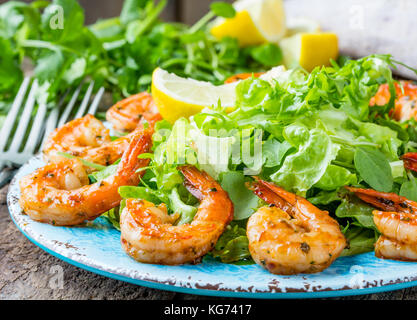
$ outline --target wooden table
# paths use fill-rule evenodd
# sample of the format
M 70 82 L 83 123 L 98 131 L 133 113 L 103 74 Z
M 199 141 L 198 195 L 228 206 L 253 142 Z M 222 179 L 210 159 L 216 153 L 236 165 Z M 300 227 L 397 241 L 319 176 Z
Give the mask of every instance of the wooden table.
M 111 279 L 80 269 L 56 258 L 45 252 L 33 244 L 23 236 L 10 219 L 6 203 L 7 186 L 0 190 L 0 299 L 124 299 L 150 299 L 179 300 L 212 299 L 208 297 L 164 291 L 138 286 Z M 343 298 L 340 299 L 362 299 L 367 300 L 396 299 L 394 300 L 417 299 L 417 287 L 386 293 Z M 50 282 L 55 273 L 50 273 L 57 266 L 61 266 L 64 273 L 64 280 L 62 289 L 51 289 Z

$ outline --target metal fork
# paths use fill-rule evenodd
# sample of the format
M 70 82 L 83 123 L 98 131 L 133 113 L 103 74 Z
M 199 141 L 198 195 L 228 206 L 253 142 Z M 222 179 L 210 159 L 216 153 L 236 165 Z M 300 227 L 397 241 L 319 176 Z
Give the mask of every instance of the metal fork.
M 64 103 L 66 97 L 72 90 L 68 90 L 60 100 L 57 106 L 47 115 L 47 105 L 43 103 L 39 105 L 35 115 L 33 111 L 35 106 L 35 95 L 38 88 L 38 84 L 37 79 L 33 81 L 28 94 L 27 94 L 31 79 L 27 76 L 22 83 L 16 96 L 9 112 L 0 131 L 0 171 L 0 187 L 4 186 L 11 178 L 15 172 L 12 166 L 21 165 L 30 159 L 41 148 L 49 134 L 58 126 L 62 126 L 65 122 L 69 121 L 74 109 L 81 90 L 84 84 L 82 83 L 76 88 L 60 116 L 60 110 Z M 100 101 L 104 92 L 104 87 L 100 88 L 89 107 L 88 107 L 93 90 L 94 84 L 93 80 L 88 86 L 87 90 L 79 107 L 74 116 L 75 119 L 83 116 L 88 113 L 95 114 Z M 32 125 L 28 133 L 30 122 Z M 17 127 L 16 128 L 13 134 L 13 127 Z M 25 101 L 24 108 L 21 107 Z

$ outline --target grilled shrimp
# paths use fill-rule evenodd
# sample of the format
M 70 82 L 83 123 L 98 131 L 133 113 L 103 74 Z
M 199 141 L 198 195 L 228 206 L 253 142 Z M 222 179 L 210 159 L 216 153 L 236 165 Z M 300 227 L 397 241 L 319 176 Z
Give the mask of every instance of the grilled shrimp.
M 191 224 L 174 225 L 178 218 L 178 214 L 168 215 L 165 204 L 157 206 L 150 202 L 144 200 L 126 199 L 126 206 L 122 212 L 120 220 L 121 234 L 121 243 L 123 248 L 131 257 L 140 262 L 171 265 L 198 262 L 200 258 L 212 249 L 227 225 L 233 219 L 233 204 L 226 193 L 216 181 L 204 172 L 201 172 L 194 167 L 188 166 L 179 167 L 185 178 L 184 184 L 191 193 L 201 201 L 199 208 Z
M 44 147 L 43 152 L 45 159 L 49 162 L 58 162 L 64 159 L 59 154 L 59 152 L 67 153 L 101 165 L 109 165 L 120 159 L 129 144 L 131 136 L 124 136 L 116 140 L 112 141 L 109 132 L 102 123 L 92 115 L 90 114 L 83 117 L 73 120 L 52 132 L 47 141 Z
M 417 85 L 410 81 L 400 81 L 401 84 L 395 83 L 396 90 L 396 94 L 395 109 L 391 111 L 391 115 L 398 121 L 405 121 L 414 118 L 417 120 L 417 110 L 416 106 L 417 102 Z M 376 105 L 384 105 L 388 103 L 390 99 L 390 95 L 389 88 L 388 84 L 384 84 L 380 86 L 380 87 L 376 95 L 371 99 L 370 104 L 371 106 Z
M 50 135 L 44 147 L 43 152 L 45 160 L 49 162 L 59 162 L 66 158 L 59 154 L 60 152 L 69 154 L 86 160 L 98 164 L 106 166 L 111 164 L 120 159 L 129 145 L 133 133 L 124 136 L 112 141 L 109 132 L 102 123 L 92 115 L 89 114 L 83 117 L 73 120 L 58 128 Z M 147 121 L 152 128 L 157 121 L 162 119 L 158 113 L 148 117 Z
M 325 270 L 338 257 L 346 246 L 346 240 L 340 230 L 338 223 L 325 212 L 320 210 L 305 199 L 295 195 L 271 183 L 259 179 L 250 185 L 251 190 L 270 205 L 262 207 L 250 217 L 247 226 L 247 235 L 249 242 L 249 250 L 256 263 L 262 266 L 272 273 L 286 275 L 302 273 L 315 273 Z
M 362 200 L 381 210 L 373 210 L 373 216 L 375 225 L 382 234 L 379 238 L 375 245 L 375 255 L 380 258 L 399 260 L 417 261 L 417 203 L 394 193 L 388 193 L 380 192 L 370 189 L 364 189 L 349 187 L 346 188 L 357 195 Z
M 145 129 L 139 128 L 133 133 L 131 141 L 119 164 L 115 174 L 97 183 L 88 185 L 88 176 L 81 162 L 77 159 L 66 159 L 60 162 L 48 164 L 25 177 L 20 182 L 21 197 L 19 203 L 25 213 L 35 220 L 56 225 L 76 225 L 88 220 L 92 220 L 119 204 L 121 200 L 118 190 L 119 186 L 139 184 L 141 173 L 135 173 L 139 169 L 147 166 L 149 160 L 143 159 L 138 159 L 139 154 L 150 152 L 152 141 L 152 128 Z
M 107 121 L 111 122 L 115 130 L 124 131 L 132 131 L 137 127 L 139 123 L 142 118 L 147 119 L 152 116 L 158 112 L 157 108 L 150 94 L 146 92 L 143 92 L 127 98 L 117 103 L 113 106 L 107 111 L 106 116 Z

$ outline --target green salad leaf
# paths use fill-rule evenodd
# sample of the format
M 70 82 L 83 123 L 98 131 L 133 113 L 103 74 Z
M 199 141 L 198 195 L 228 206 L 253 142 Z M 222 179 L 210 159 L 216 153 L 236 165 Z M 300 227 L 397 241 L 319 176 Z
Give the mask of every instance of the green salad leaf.
M 369 252 L 374 250 L 374 245 L 378 237 L 378 233 L 370 229 L 364 229 L 360 227 L 355 226 L 351 226 L 345 231 L 345 236 L 348 242 L 348 247 L 343 250 L 341 256 L 349 256 Z
M 254 209 L 258 207 L 259 198 L 255 195 L 247 188 L 245 184 L 246 180 L 244 174 L 240 172 L 235 171 L 222 174 L 221 179 L 221 185 L 224 190 L 228 192 L 229 196 L 232 201 L 234 205 L 234 220 L 242 220 L 246 219 L 252 215 L 254 211 Z
M 281 49 L 280 48 L 280 47 L 275 44 L 271 43 L 269 43 L 253 48 L 251 52 L 251 55 L 254 60 L 259 62 L 264 65 L 267 66 L 271 67 L 276 66 L 282 63 L 283 58 L 283 54 Z
M 354 161 L 355 163 L 355 167 L 365 182 L 369 184 L 373 188 L 379 191 L 388 192 L 392 191 L 393 183 L 392 171 L 388 159 L 378 150 L 373 148 L 369 148 L 361 147 L 356 150 Z
M 399 123 L 389 117 L 393 100 L 383 107 L 369 106 L 369 102 L 382 83 L 393 85 L 391 69 L 393 61 L 390 56 L 375 55 L 356 60 L 346 60 L 340 65 L 334 62 L 331 67 L 316 68 L 311 74 L 299 69 L 286 71 L 282 68 L 274 69 L 274 77 L 250 78 L 240 82 L 236 87 L 236 107 L 230 112 L 222 108 L 220 104 L 208 107 L 192 117 L 179 119 L 173 124 L 163 121 L 157 123 L 153 137 L 153 154 L 142 155 L 151 160 L 139 185 L 119 188 L 119 192 L 123 199 L 132 198 L 148 200 L 156 204 L 166 203 L 169 215 L 177 211 L 180 215 L 177 225 L 192 222 L 200 202 L 183 186 L 184 179 L 178 167 L 185 164 L 194 165 L 215 178 L 228 193 L 234 205 L 234 219 L 221 236 L 207 257 L 227 263 L 252 263 L 246 235 L 246 222 L 257 209 L 266 204 L 246 188 L 246 184 L 256 175 L 290 191 L 305 197 L 313 204 L 326 211 L 339 222 L 349 244 L 341 255 L 351 255 L 372 251 L 379 233 L 373 220 L 373 207 L 362 201 L 343 187 L 350 186 L 375 189 L 384 192 L 394 192 L 412 199 L 417 199 L 417 183 L 413 173 L 406 171 L 400 157 L 405 151 L 417 152 L 417 133 L 410 129 L 413 122 Z M 196 27 L 180 37 L 183 46 L 194 45 L 194 41 L 204 41 L 204 32 L 200 22 Z M 90 174 L 91 180 L 98 181 L 114 171 L 114 167 L 110 166 Z M 274 50 L 271 45 L 249 49 L 256 60 L 256 54 L 265 57 Z M 98 27 L 95 31 L 106 37 L 114 39 L 119 24 L 113 23 L 113 31 L 106 33 Z M 179 31 L 169 26 L 161 26 L 156 20 L 154 25 L 174 35 Z M 156 7 L 148 4 L 138 9 L 138 17 Z M 111 211 L 105 215 L 117 226 L 117 211 Z M 82 69 L 84 62 L 74 60 L 73 70 Z M 232 50 L 224 54 L 224 59 L 234 59 L 236 53 Z M 189 72 L 194 68 L 185 62 L 183 73 Z M 147 48 L 146 39 L 142 44 L 135 49 L 141 51 Z M 143 61 L 130 61 L 131 69 Z M 258 167 L 253 155 L 257 153 L 260 159 Z M 161 36 L 161 30 L 154 30 L 155 35 Z M 133 74 L 126 73 L 127 80 Z
M 359 225 L 360 227 L 377 230 L 377 229 L 373 220 L 373 216 L 372 212 L 375 208 L 367 204 L 355 197 L 349 197 L 344 199 L 343 199 L 342 203 L 338 207 L 335 214 L 338 218 L 352 218 L 355 220 L 355 224 Z
M 407 198 L 408 199 L 413 201 L 417 201 L 417 179 L 412 176 L 411 175 L 410 179 L 402 184 L 401 187 L 399 194 L 400 195 Z
M 320 179 L 314 186 L 315 187 L 324 190 L 335 190 L 343 186 L 350 185 L 354 185 L 357 183 L 357 179 L 356 174 L 352 173 L 346 168 L 331 164 L 327 168 L 324 174 Z
M 293 146 L 288 142 L 286 140 L 281 143 L 276 139 L 272 138 L 264 142 L 262 147 L 264 167 L 269 168 L 279 166 L 287 153 Z
M 248 240 L 246 236 L 246 230 L 237 224 L 232 223 L 221 236 L 217 242 L 214 249 L 211 253 L 212 256 L 216 258 L 220 258 L 221 261 L 225 263 L 231 263 L 240 261 L 245 260 L 251 260 L 251 257 L 248 246 Z
M 319 129 L 313 129 L 309 131 L 305 126 L 294 124 L 284 128 L 284 135 L 289 143 L 298 148 L 297 152 L 286 157 L 281 168 L 271 176 L 271 180 L 288 190 L 298 191 L 296 192 L 304 193 L 321 179 L 330 164 L 336 157 L 340 146 L 333 144 L 329 136 L 323 131 Z

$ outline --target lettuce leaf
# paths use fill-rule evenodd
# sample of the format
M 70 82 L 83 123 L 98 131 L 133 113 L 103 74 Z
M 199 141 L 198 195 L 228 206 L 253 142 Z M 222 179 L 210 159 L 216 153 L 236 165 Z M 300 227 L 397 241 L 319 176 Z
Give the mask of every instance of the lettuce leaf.
M 314 186 L 315 187 L 324 190 L 335 190 L 343 186 L 349 185 L 353 185 L 357 183 L 357 179 L 356 174 L 352 173 L 347 169 L 336 165 L 329 165 L 326 170 L 324 174 L 320 179 Z
M 246 219 L 254 213 L 254 209 L 258 207 L 259 198 L 251 191 L 244 185 L 246 180 L 244 174 L 240 172 L 234 171 L 232 172 L 228 172 L 221 175 L 221 185 L 224 190 L 228 192 L 229 196 L 232 201 L 234 205 L 234 220 L 241 220 Z
M 230 263 L 237 262 L 243 260 L 251 260 L 251 257 L 248 246 L 248 240 L 246 236 L 246 230 L 242 227 L 237 224 L 232 223 L 221 236 L 217 242 L 214 248 L 210 254 L 216 258 L 220 258 L 221 261 L 225 263 Z
M 356 226 L 349 226 L 344 233 L 346 238 L 348 242 L 348 247 L 342 251 L 341 256 L 349 256 L 374 251 L 374 245 L 378 237 L 378 233 L 370 229 L 364 229 L 360 227 Z
M 271 176 L 271 180 L 284 188 L 298 193 L 303 194 L 321 179 L 333 159 L 335 159 L 339 149 L 338 145 L 332 143 L 331 139 L 323 130 L 317 129 L 308 130 L 305 126 L 298 124 L 294 124 L 285 128 L 284 133 L 286 140 L 299 150 L 297 152 L 286 157 L 281 168 Z

